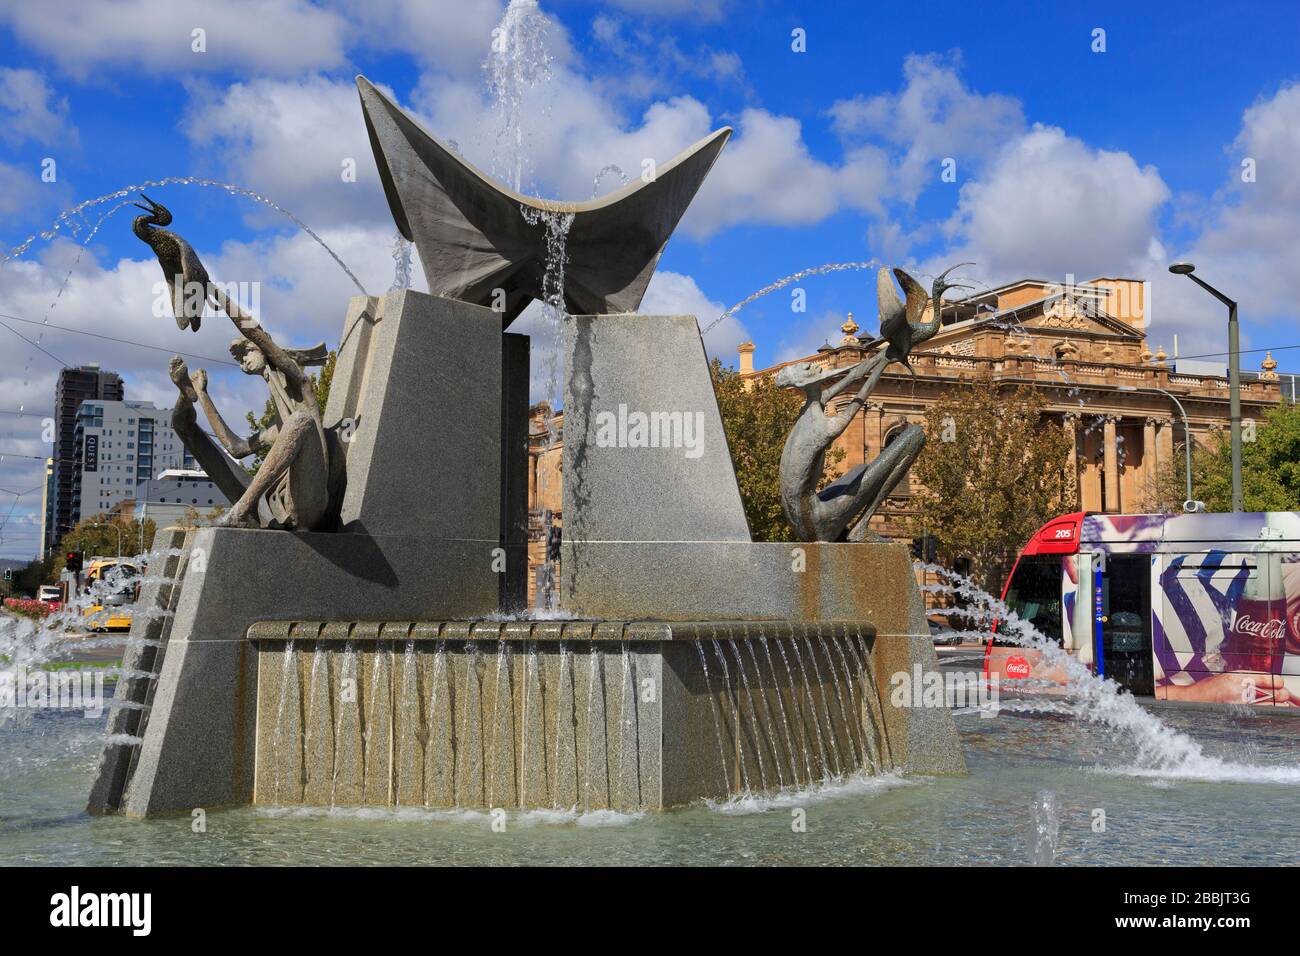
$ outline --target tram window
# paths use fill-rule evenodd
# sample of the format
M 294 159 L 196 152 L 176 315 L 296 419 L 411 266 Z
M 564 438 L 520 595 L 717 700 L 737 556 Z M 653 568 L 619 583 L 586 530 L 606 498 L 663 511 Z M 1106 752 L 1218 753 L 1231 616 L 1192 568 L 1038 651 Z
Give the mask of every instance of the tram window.
M 1016 568 L 1007 592 L 1006 602 L 1010 608 L 1044 635 L 1060 644 L 1063 640 L 1062 629 L 1062 558 L 1058 555 L 1034 555 L 1022 557 Z

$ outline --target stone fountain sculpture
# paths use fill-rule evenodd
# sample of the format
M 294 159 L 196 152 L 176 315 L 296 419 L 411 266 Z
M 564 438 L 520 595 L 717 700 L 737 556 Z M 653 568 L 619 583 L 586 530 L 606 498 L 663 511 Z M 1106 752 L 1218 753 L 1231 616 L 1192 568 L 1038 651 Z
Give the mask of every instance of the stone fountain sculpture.
M 118 697 L 137 705 L 114 709 L 90 811 L 148 816 L 247 803 L 656 809 L 753 790 L 804 785 L 854 772 L 962 773 L 964 765 L 947 709 L 900 706 L 890 692 L 897 675 L 937 667 L 906 547 L 888 543 L 752 541 L 695 317 L 635 314 L 663 247 L 730 135 L 724 128 L 659 167 L 658 175 L 588 203 L 559 203 L 520 196 L 492 181 L 430 135 L 365 79 L 357 82 L 380 179 L 398 228 L 417 245 L 431 294 L 403 290 L 352 299 L 344 319 L 328 405 L 320 417 L 327 503 L 319 517 L 266 520 L 258 488 L 259 526 L 160 532 L 154 582 L 143 589 Z M 526 616 L 529 338 L 507 329 L 532 298 L 562 303 L 562 355 L 565 364 L 564 535 L 559 547 L 561 620 Z M 294 419 L 293 367 L 311 360 L 260 337 L 251 341 L 291 391 L 281 417 Z M 184 404 L 207 406 L 203 377 L 174 366 Z M 216 428 L 231 455 L 254 447 Z M 555 259 L 566 260 L 564 288 L 553 288 Z

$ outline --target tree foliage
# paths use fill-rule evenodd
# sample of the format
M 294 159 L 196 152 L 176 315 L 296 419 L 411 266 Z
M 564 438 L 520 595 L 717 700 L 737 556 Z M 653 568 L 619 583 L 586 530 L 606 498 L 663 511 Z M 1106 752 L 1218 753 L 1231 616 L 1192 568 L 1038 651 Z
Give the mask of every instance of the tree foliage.
M 34 559 L 25 566 L 13 570 L 12 577 L 7 590 L 13 595 L 20 596 L 35 596 L 40 585 L 48 582 L 52 578 L 53 557 Z
M 151 518 L 143 522 L 113 514 L 99 514 L 84 519 L 76 524 L 62 539 L 57 550 L 52 557 L 48 581 L 56 582 L 66 566 L 66 554 L 72 551 L 81 551 L 86 561 L 95 556 L 131 556 L 150 549 L 157 526 Z
M 1271 410 L 1254 427 L 1251 441 L 1251 429 L 1243 429 L 1242 460 L 1243 508 L 1248 512 L 1300 510 L 1300 405 L 1284 404 Z M 1230 431 L 1224 429 L 1212 433 L 1207 441 L 1193 445 L 1193 495 L 1205 503 L 1207 512 L 1231 512 L 1231 454 Z M 1153 510 L 1178 512 L 1186 495 L 1184 458 L 1180 443 L 1170 461 L 1163 464 L 1156 482 L 1155 493 L 1152 498 Z M 1181 424 L 1176 434 L 1181 438 Z
M 753 539 L 757 541 L 786 541 L 792 539 L 792 531 L 783 513 L 779 491 L 779 464 L 785 441 L 803 406 L 803 399 L 795 391 L 777 387 L 769 376 L 758 376 L 746 380 L 734 369 L 723 366 L 716 357 L 709 365 L 741 496 Z M 823 484 L 836 476 L 835 467 L 846 457 L 841 449 L 834 448 L 826 456 L 827 473 L 823 478 Z
M 915 512 L 910 529 L 913 536 L 934 535 L 946 559 L 969 558 L 981 586 L 996 585 L 1007 555 L 1017 552 L 1043 523 L 1066 510 L 1068 479 L 1066 472 L 1070 438 L 1060 423 L 1042 418 L 1046 403 L 1031 387 L 1006 388 L 984 378 L 954 386 L 927 410 L 924 426 L 928 440 L 911 473 L 921 485 L 911 501 Z

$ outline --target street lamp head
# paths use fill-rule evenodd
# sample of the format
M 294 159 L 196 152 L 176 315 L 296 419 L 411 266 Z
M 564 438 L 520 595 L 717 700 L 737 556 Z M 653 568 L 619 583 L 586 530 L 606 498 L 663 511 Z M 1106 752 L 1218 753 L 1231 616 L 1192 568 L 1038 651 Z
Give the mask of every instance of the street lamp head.
M 1195 268 L 1194 263 L 1182 261 L 1174 263 L 1169 266 L 1169 271 L 1174 274 L 1189 275 L 1194 272 Z

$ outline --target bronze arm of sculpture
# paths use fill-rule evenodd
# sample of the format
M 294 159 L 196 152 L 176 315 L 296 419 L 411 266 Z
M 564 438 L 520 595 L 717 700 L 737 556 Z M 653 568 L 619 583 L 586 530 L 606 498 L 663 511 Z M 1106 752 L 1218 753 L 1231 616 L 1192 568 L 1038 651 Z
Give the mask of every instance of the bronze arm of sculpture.
M 190 387 L 197 398 L 191 396 L 187 390 L 186 397 L 200 404 L 217 438 L 232 458 L 240 459 L 267 451 L 273 445 L 277 430 L 273 427 L 264 432 L 260 431 L 245 438 L 239 437 L 227 424 L 209 395 L 207 389 L 207 375 L 206 370 L 200 369 L 189 375 Z
M 204 471 L 229 501 L 237 501 L 242 497 L 250 481 L 248 473 L 234 461 L 227 457 L 198 425 L 195 406 L 199 401 L 199 396 L 191 381 L 189 371 L 180 356 L 174 356 L 169 367 L 170 376 L 180 392 L 172 413 L 172 426 Z

